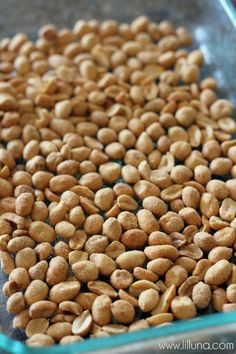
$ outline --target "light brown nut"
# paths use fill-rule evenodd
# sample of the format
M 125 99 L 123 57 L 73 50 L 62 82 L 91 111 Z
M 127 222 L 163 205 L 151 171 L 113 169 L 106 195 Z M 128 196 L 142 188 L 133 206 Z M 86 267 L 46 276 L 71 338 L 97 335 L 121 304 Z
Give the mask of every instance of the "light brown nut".
M 55 226 L 55 231 L 58 236 L 64 238 L 69 239 L 73 237 L 76 230 L 76 227 L 74 225 L 67 221 L 59 221 Z
M 79 315 L 82 311 L 82 310 L 81 306 L 77 303 L 72 301 L 64 301 L 60 303 L 58 308 L 63 311 L 66 312 L 68 312 L 75 315 Z
M 105 254 L 95 253 L 90 255 L 90 261 L 92 261 L 97 267 L 101 275 L 108 276 L 116 269 L 116 264 L 114 260 Z M 95 279 L 90 279 L 93 280 Z
M 189 297 L 185 296 L 176 296 L 171 302 L 171 309 L 176 319 L 189 319 L 195 317 L 197 313 L 195 305 Z
M 64 258 L 60 256 L 58 256 L 53 258 L 52 258 L 49 264 L 49 265 L 46 276 L 46 280 L 49 285 L 52 286 L 56 284 L 65 280 L 66 280 L 68 274 L 68 270 L 69 270 L 68 264 Z
M 156 282 L 157 281 L 159 277 L 153 272 L 144 268 L 140 267 L 135 267 L 133 273 L 136 279 L 141 280 L 148 280 L 152 282 Z
M 215 247 L 216 245 L 216 241 L 212 235 L 206 232 L 199 232 L 194 235 L 193 242 L 198 246 L 204 251 L 209 251 Z
M 170 305 L 172 300 L 176 295 L 176 289 L 175 285 L 171 285 L 170 287 L 165 290 L 161 296 L 157 306 L 153 309 L 152 314 L 153 315 L 161 313 L 164 313 L 169 311 Z
M 120 255 L 126 251 L 124 250 L 126 250 L 124 245 L 118 241 L 113 241 L 107 246 L 105 250 L 105 254 L 106 254 L 110 257 L 114 259 L 115 259 Z
M 55 285 L 51 288 L 49 295 L 49 299 L 54 302 L 59 304 L 60 303 L 64 301 L 68 301 L 74 299 L 78 294 L 81 286 L 79 282 L 77 281 L 70 281 L 66 282 L 62 282 Z
M 235 303 L 236 301 L 235 302 L 236 298 L 236 284 L 232 284 L 228 286 L 226 290 L 226 294 L 228 301 L 232 302 L 230 303 Z
M 159 230 L 159 226 L 158 222 L 155 217 L 151 211 L 145 209 L 140 209 L 136 215 L 138 220 L 139 227 L 146 233 L 149 234 L 155 231 L 157 231 Z
M 47 242 L 51 243 L 52 242 L 53 242 L 56 236 L 56 234 L 53 228 L 47 224 L 41 221 L 35 221 L 31 223 L 29 229 L 29 234 L 33 239 L 35 241 L 38 243 Z
M 173 283 L 178 289 L 182 284 L 187 278 L 188 276 L 186 269 L 181 266 L 177 265 L 174 265 L 168 269 L 165 275 L 165 283 L 167 287 L 170 287 Z
M 89 254 L 96 253 L 103 253 L 108 245 L 108 238 L 104 236 L 100 235 L 95 235 L 91 237 L 90 237 L 85 244 L 85 251 L 89 253 Z
M 16 283 L 19 290 L 24 289 L 26 289 L 30 282 L 29 274 L 25 268 L 16 268 L 10 273 L 9 277 L 9 281 L 15 282 Z
M 25 309 L 25 302 L 23 294 L 21 292 L 17 292 L 13 294 L 8 298 L 6 306 L 7 306 L 7 311 L 11 313 L 18 313 Z
M 167 207 L 164 201 L 163 201 L 159 198 L 154 196 L 150 196 L 143 199 L 143 208 L 148 210 L 152 212 L 155 215 L 160 216 L 164 215 L 167 211 Z
M 33 198 L 32 194 L 28 193 L 21 193 L 16 199 L 16 214 L 22 216 L 26 216 L 30 214 L 32 210 L 34 202 L 34 198 Z
M 52 315 L 56 310 L 57 306 L 54 302 L 46 300 L 42 300 L 36 302 L 31 305 L 30 304 L 29 313 L 30 317 L 33 319 L 42 317 L 45 318 L 51 317 Z
M 48 268 L 48 263 L 44 260 L 41 261 L 37 263 L 33 266 L 28 269 L 28 271 L 29 275 L 32 280 L 36 280 L 36 279 L 44 281 L 46 277 L 46 273 Z
M 40 333 L 36 333 L 38 334 L 35 334 L 28 339 L 27 340 L 26 342 L 28 346 L 33 347 L 45 347 L 50 346 L 55 344 L 55 343 L 54 339 L 50 336 L 45 334 Z
M 77 317 L 73 322 L 72 327 L 71 329 L 73 334 L 77 335 L 84 336 L 89 332 L 93 324 L 93 320 L 91 315 L 88 310 L 85 310 L 82 314 Z
M 154 259 L 147 263 L 147 269 L 151 271 L 160 276 L 164 275 L 167 271 L 173 264 L 173 263 L 170 259 L 166 258 L 159 257 L 156 259 Z
M 214 248 L 209 252 L 208 257 L 211 262 L 214 263 L 218 262 L 218 261 L 223 259 L 228 260 L 232 257 L 232 249 L 227 247 L 221 246 L 219 246 Z
M 84 339 L 80 336 L 76 335 L 68 335 L 66 336 L 65 336 L 61 339 L 59 343 L 61 344 L 61 345 L 74 343 L 82 341 Z
M 131 270 L 135 268 L 135 267 L 142 266 L 145 260 L 145 256 L 143 252 L 142 251 L 138 251 L 134 250 L 136 251 L 128 251 L 123 253 L 116 258 L 116 262 L 119 266 L 122 269 Z
M 27 309 L 16 314 L 13 320 L 12 327 L 18 329 L 25 329 L 30 320 L 29 314 L 29 310 Z
M 225 198 L 227 199 L 224 199 L 219 210 L 219 214 L 222 219 L 227 221 L 231 221 L 235 218 L 236 210 L 236 202 L 230 198 Z
M 75 300 L 83 309 L 84 310 L 92 310 L 92 306 L 95 299 L 96 299 L 97 295 L 91 292 L 83 292 L 85 293 L 80 293 L 75 299 Z
M 195 285 L 194 285 L 192 293 L 192 299 L 194 303 L 198 309 L 202 309 L 207 308 L 211 301 L 211 296 L 212 296 L 210 287 L 209 285 L 202 282 L 200 282 Z
M 59 341 L 64 337 L 72 334 L 72 327 L 71 323 L 65 322 L 58 322 L 60 323 L 55 323 L 50 325 L 46 331 L 46 334 L 53 338 L 55 341 Z
M 40 280 L 33 280 L 29 285 L 26 290 L 24 294 L 24 297 L 26 302 L 29 306 L 36 302 L 41 300 L 45 300 L 48 294 L 48 288 L 47 284 Z
M 95 280 L 98 278 L 99 270 L 96 264 L 90 261 L 86 260 L 85 260 L 73 264 L 72 269 L 78 280 L 82 282 L 86 282 L 86 283 L 90 281 Z
M 121 323 L 125 323 L 125 324 L 133 322 L 135 314 L 135 312 L 134 308 L 128 301 L 124 300 L 117 300 L 111 304 L 111 309 L 112 315 L 115 319 L 116 320 Z
M 93 303 L 92 308 L 92 315 L 94 322 L 101 326 L 102 326 L 111 322 L 112 317 L 111 308 L 110 306 L 112 302 L 110 298 L 106 295 L 101 295 L 97 297 Z
M 103 223 L 102 227 L 102 231 L 103 235 L 108 237 L 109 239 L 113 241 L 117 240 L 117 241 L 119 240 L 122 233 L 122 228 L 119 222 L 116 218 L 112 217 L 110 217 Z
M 26 248 L 19 250 L 16 255 L 15 258 L 16 267 L 20 267 L 24 268 L 28 270 L 31 267 L 35 265 L 37 261 L 35 251 L 31 248 L 26 247 Z
M 127 326 L 119 324 L 107 324 L 109 325 L 105 325 L 102 327 L 103 331 L 110 335 L 115 334 L 120 334 L 126 332 L 127 332 L 128 329 Z
M 98 280 L 94 281 L 89 281 L 87 285 L 90 291 L 98 295 L 106 295 L 112 298 L 116 298 L 117 297 L 117 293 L 110 284 L 108 284 L 105 282 Z
M 213 306 L 216 311 L 222 311 L 223 309 L 224 303 L 225 305 L 228 301 L 227 297 L 226 292 L 223 288 L 216 288 L 212 293 L 212 302 Z
M 170 261 L 174 261 L 178 258 L 179 254 L 178 250 L 175 247 L 171 245 L 158 245 L 156 246 L 147 246 L 144 250 L 145 255 L 146 255 L 149 260 L 153 260 L 157 258 L 166 258 L 172 260 Z
M 169 234 L 175 232 L 180 232 L 184 227 L 184 222 L 182 218 L 177 214 L 173 212 L 168 212 L 160 218 L 159 223 L 161 228 L 165 233 Z
M 129 292 L 132 296 L 138 297 L 143 291 L 144 291 L 151 288 L 152 289 L 159 290 L 158 286 L 154 283 L 148 280 L 139 280 L 130 285 Z
M 129 331 L 132 331 L 130 332 L 143 329 L 150 327 L 149 326 L 148 322 L 144 319 L 140 320 L 138 320 L 132 323 L 129 327 Z
M 15 267 L 15 262 L 14 260 L 8 252 L 6 252 L 0 251 L 1 268 L 3 271 L 5 273 L 9 275 Z
M 117 201 L 118 207 L 122 210 L 130 211 L 134 211 L 138 206 L 137 202 L 131 197 L 127 195 L 120 195 L 119 197 L 118 195 Z
M 28 338 L 33 336 L 34 335 L 39 333 L 44 334 L 46 331 L 49 325 L 49 320 L 48 320 L 44 318 L 36 318 L 38 319 L 34 319 L 30 320 L 26 327 L 25 332 Z
M 75 177 L 67 175 L 62 174 L 62 175 L 55 176 L 52 178 L 51 179 L 49 183 L 49 186 L 52 192 L 58 193 L 62 193 L 77 185 L 77 180 Z
M 148 238 L 147 234 L 143 231 L 138 229 L 131 229 L 133 230 L 129 230 L 122 234 L 121 238 L 121 242 L 125 245 L 124 246 L 130 249 L 139 249 L 144 247 L 147 242 Z
M 147 322 L 148 322 L 150 326 L 157 326 L 163 324 L 168 323 L 173 321 L 174 317 L 171 313 L 162 313 L 160 314 L 156 314 L 152 316 L 147 318 Z
M 133 278 L 132 276 L 127 270 L 123 269 L 121 270 L 117 269 L 111 274 L 110 281 L 113 287 L 114 287 L 117 289 L 125 289 L 129 287 L 132 283 L 133 282 Z
M 185 280 L 179 288 L 178 291 L 178 295 L 183 296 L 187 296 L 191 297 L 192 295 L 192 291 L 194 286 L 199 282 L 199 278 L 196 276 L 191 276 Z
M 140 309 L 144 312 L 149 312 L 153 310 L 157 305 L 160 299 L 158 291 L 154 289 L 149 289 L 142 292 L 139 297 L 138 302 Z
M 217 262 L 212 266 L 208 269 L 205 275 L 204 280 L 207 284 L 212 285 L 220 285 L 227 281 L 232 271 L 232 265 L 228 261 L 223 259 Z

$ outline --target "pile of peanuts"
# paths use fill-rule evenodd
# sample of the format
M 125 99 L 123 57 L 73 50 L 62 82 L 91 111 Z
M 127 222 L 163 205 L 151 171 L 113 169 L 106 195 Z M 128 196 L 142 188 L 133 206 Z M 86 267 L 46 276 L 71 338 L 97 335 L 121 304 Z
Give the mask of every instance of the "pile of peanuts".
M 88 337 L 99 338 L 130 331 L 169 324 L 175 319 L 192 319 L 198 312 L 211 306 L 217 311 L 236 310 L 236 266 L 232 261 L 236 246 L 236 140 L 232 138 L 236 125 L 232 117 L 233 106 L 227 99 L 218 99 L 216 94 L 217 82 L 211 77 L 199 79 L 200 68 L 204 61 L 202 53 L 198 50 L 189 51 L 180 48 L 191 44 L 191 37 L 184 27 L 175 28 L 167 20 L 156 24 L 143 15 L 130 24 L 119 24 L 112 19 L 103 22 L 78 20 L 72 31 L 67 29 L 58 30 L 54 25 L 46 25 L 40 30 L 38 39 L 34 42 L 22 33 L 0 41 L 0 256 L 2 269 L 9 277 L 3 287 L 3 293 L 7 298 L 7 311 L 14 314 L 13 327 L 25 331 L 28 346 L 46 346 L 76 342 Z

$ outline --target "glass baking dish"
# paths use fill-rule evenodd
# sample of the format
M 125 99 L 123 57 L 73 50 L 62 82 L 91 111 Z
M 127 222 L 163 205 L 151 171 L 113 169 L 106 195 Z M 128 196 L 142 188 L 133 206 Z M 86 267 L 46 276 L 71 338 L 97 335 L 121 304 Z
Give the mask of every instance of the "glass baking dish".
M 141 14 L 145 14 L 155 21 L 166 19 L 172 21 L 175 26 L 181 25 L 187 27 L 193 36 L 193 48 L 201 48 L 205 58 L 205 64 L 202 70 L 202 77 L 209 75 L 215 77 L 219 83 L 219 96 L 230 99 L 236 107 L 236 85 L 235 81 L 236 73 L 236 11 L 231 0 L 148 0 L 144 1 L 140 0 L 88 0 L 52 0 L 47 2 L 42 0 L 33 1 L 25 0 L 19 1 L 12 0 L 8 1 L 0 1 L 0 37 L 10 36 L 17 32 L 24 32 L 34 39 L 38 28 L 48 22 L 53 23 L 61 27 L 72 27 L 76 20 L 80 18 L 87 19 L 95 18 L 101 20 L 113 18 L 121 22 L 129 22 Z M 31 354 L 38 353 L 55 354 L 97 353 L 109 354 L 148 353 L 164 353 L 175 349 L 177 353 L 193 350 L 197 353 L 210 353 L 214 350 L 221 352 L 220 344 L 225 353 L 236 353 L 236 312 L 226 313 L 206 314 L 189 321 L 179 321 L 167 326 L 132 332 L 101 339 L 88 339 L 83 342 L 62 346 L 55 346 L 47 348 L 29 348 L 21 341 L 25 339 L 19 330 L 12 330 L 11 325 L 12 317 L 6 311 L 6 299 L 0 293 L 0 346 L 0 353 Z M 0 270 L 0 286 L 6 281 L 6 277 Z M 167 345 L 181 345 L 176 347 L 163 347 L 163 343 Z M 218 343 L 218 349 L 214 349 L 212 345 Z M 190 346 L 197 343 L 196 347 Z

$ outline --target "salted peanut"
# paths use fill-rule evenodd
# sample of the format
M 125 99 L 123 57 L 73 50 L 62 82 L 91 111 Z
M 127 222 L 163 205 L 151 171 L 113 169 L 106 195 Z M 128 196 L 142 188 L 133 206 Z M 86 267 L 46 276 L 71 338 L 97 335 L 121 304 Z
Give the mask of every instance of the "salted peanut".
M 140 320 L 138 320 L 134 322 L 129 326 L 129 330 L 127 331 L 131 332 L 147 328 L 149 328 L 149 326 L 148 322 L 144 319 Z
M 203 309 L 207 307 L 208 307 L 209 303 L 210 303 L 212 294 L 211 293 L 211 289 L 209 285 L 202 282 L 200 282 L 195 285 L 194 285 L 192 293 L 192 299 L 194 303 L 198 309 Z
M 117 292 L 113 289 L 111 285 L 107 284 L 108 283 L 101 281 L 97 280 L 95 281 L 89 281 L 87 285 L 90 291 L 98 295 L 106 295 L 112 298 L 116 298 L 117 296 Z
M 176 289 L 174 285 L 172 285 L 172 286 L 166 289 L 161 296 L 159 301 L 157 305 L 152 311 L 152 315 L 168 312 L 169 310 L 172 299 L 176 296 Z
M 49 325 L 49 321 L 47 319 L 43 318 L 36 318 L 38 319 L 33 319 L 29 321 L 25 330 L 27 337 L 30 337 L 38 333 L 44 334 L 46 331 Z
M 208 256 L 209 260 L 213 263 L 217 263 L 218 261 L 223 259 L 228 260 L 232 257 L 232 249 L 227 247 L 219 246 L 214 248 L 209 252 Z
M 184 225 L 183 219 L 175 213 L 173 212 L 168 212 L 160 218 L 159 223 L 163 231 L 168 234 L 181 231 L 183 229 Z
M 236 301 L 235 302 L 236 296 L 236 285 L 234 284 L 232 284 L 228 286 L 226 290 L 226 294 L 228 301 L 232 302 L 230 303 L 235 303 Z
M 211 267 L 208 269 L 205 275 L 204 279 L 207 284 L 212 285 L 219 285 L 227 281 L 232 271 L 232 266 L 228 261 L 223 259 L 217 262 Z
M 135 312 L 134 307 L 127 301 L 123 300 L 117 300 L 111 304 L 111 309 L 112 315 L 118 322 L 128 324 L 126 323 L 130 323 L 134 320 Z
M 142 209 L 138 211 L 137 216 L 139 226 L 145 233 L 149 234 L 160 229 L 159 228 L 158 222 L 150 210 Z
M 118 195 L 117 202 L 118 206 L 121 210 L 132 211 L 136 209 L 137 209 L 138 205 L 136 201 L 131 197 L 127 195 L 120 195 L 119 197 Z
M 69 221 L 74 225 L 77 227 L 82 227 L 84 223 L 85 219 L 85 216 L 83 210 L 80 206 L 76 206 L 70 210 L 69 215 Z
M 60 340 L 60 342 L 59 343 L 63 345 L 65 344 L 69 344 L 79 342 L 83 340 L 84 339 L 80 336 L 76 335 L 68 335 L 64 337 Z
M 110 281 L 113 287 L 117 289 L 125 289 L 129 287 L 132 283 L 133 282 L 133 278 L 131 274 L 127 270 L 123 269 L 119 270 L 117 269 L 111 274 Z
M 130 286 L 129 291 L 130 294 L 135 297 L 139 297 L 140 294 L 144 291 L 151 288 L 157 290 L 159 290 L 158 286 L 154 283 L 148 280 L 146 280 L 142 279 L 144 280 L 139 280 L 135 282 Z
M 186 269 L 181 266 L 177 265 L 174 265 L 168 269 L 165 275 L 165 283 L 167 287 L 170 287 L 173 283 L 177 288 L 187 279 L 188 275 Z
M 37 261 L 35 251 L 31 248 L 27 247 L 18 251 L 15 257 L 15 261 L 16 267 L 20 267 L 23 268 L 28 269 L 36 264 Z
M 24 296 L 26 302 L 29 306 L 34 303 L 38 301 L 46 299 L 46 298 L 48 294 L 48 288 L 47 284 L 42 281 L 37 279 L 38 280 L 33 280 L 29 285 L 26 290 Z
M 92 308 L 92 316 L 95 323 L 101 326 L 105 325 L 111 322 L 112 317 L 111 308 L 112 301 L 111 300 L 108 295 L 101 295 L 97 297 L 93 303 Z
M 52 191 L 53 192 L 58 193 L 62 193 L 67 190 L 68 190 L 74 186 L 77 185 L 77 181 L 75 177 L 67 175 L 62 175 L 64 174 L 53 177 L 50 181 L 49 186 Z
M 40 300 L 42 301 L 38 301 L 32 304 L 29 309 L 29 316 L 33 319 L 42 317 L 45 318 L 51 317 L 56 310 L 57 306 L 55 303 L 47 300 Z
M 156 314 L 147 318 L 147 322 L 148 322 L 150 326 L 158 326 L 162 324 L 168 324 L 168 323 L 173 321 L 174 317 L 171 313 L 162 313 L 160 314 Z
M 112 217 L 110 218 L 109 218 L 103 223 L 102 228 L 102 232 L 104 236 L 107 236 L 110 240 L 114 241 L 115 240 L 119 240 L 122 233 L 122 228 L 119 222 L 116 218 Z
M 78 303 L 83 309 L 84 310 L 92 310 L 92 306 L 97 296 L 97 295 L 91 292 L 83 292 L 85 293 L 80 293 L 75 299 L 76 303 Z
M 192 208 L 197 209 L 197 208 L 199 204 L 200 198 L 200 194 L 197 189 L 190 186 L 187 186 L 183 188 L 182 193 L 182 198 L 184 203 L 187 207 L 191 207 Z
M 152 212 L 155 215 L 160 216 L 164 215 L 167 211 L 167 208 L 166 203 L 159 198 L 154 196 L 149 196 L 143 199 L 143 208 L 148 210 Z
M 18 289 L 26 289 L 30 282 L 30 279 L 27 270 L 24 268 L 20 268 L 20 267 L 15 269 L 10 273 L 9 277 L 9 281 L 15 282 L 17 285 Z
M 222 311 L 223 309 L 224 303 L 225 305 L 228 301 L 227 297 L 226 292 L 223 288 L 216 288 L 212 293 L 212 302 L 213 306 L 216 311 Z
M 48 258 L 53 252 L 53 248 L 50 243 L 46 242 L 41 242 L 43 243 L 38 244 L 34 249 L 36 253 L 36 254 L 40 260 L 44 260 Z
M 81 336 L 85 336 L 90 330 L 93 324 L 93 320 L 91 315 L 88 310 L 86 310 L 76 318 L 73 322 L 71 330 L 73 334 Z
M 212 229 L 215 230 L 220 230 L 224 228 L 225 227 L 229 226 L 229 223 L 227 221 L 223 221 L 220 217 L 212 216 L 209 220 L 209 224 Z
M 224 227 L 214 233 L 214 238 L 216 241 L 218 246 L 223 246 L 230 247 L 235 241 L 235 231 L 233 228 L 229 227 L 225 226 L 227 227 Z
M 122 270 L 123 269 L 130 270 L 136 268 L 134 267 L 142 266 L 145 260 L 145 256 L 143 252 L 142 251 L 138 251 L 134 250 L 132 251 L 128 251 L 123 253 L 116 258 L 116 262 Z
M 149 312 L 153 310 L 157 305 L 159 301 L 159 294 L 157 290 L 153 289 L 149 289 L 142 292 L 139 297 L 138 302 L 140 309 L 144 312 Z
M 69 239 L 73 237 L 76 230 L 76 227 L 74 225 L 67 221 L 59 221 L 55 226 L 55 231 L 57 235 L 63 238 Z
M 24 310 L 25 308 L 25 303 L 24 296 L 21 292 L 17 292 L 13 294 L 8 298 L 6 306 L 7 306 L 7 311 L 10 313 L 18 313 Z
M 134 184 L 134 190 L 137 196 L 142 200 L 147 197 L 150 196 L 155 196 L 159 197 L 160 193 L 160 190 L 158 186 L 153 183 L 143 180 L 141 180 Z
M 109 210 L 112 206 L 114 202 L 114 192 L 109 188 L 103 188 L 96 192 L 94 200 L 95 205 L 99 207 L 102 210 Z
M 138 222 L 136 217 L 133 213 L 126 211 L 119 213 L 117 220 L 118 218 L 118 221 L 121 225 L 124 230 L 129 230 L 134 228 L 138 228 Z
M 15 329 L 25 329 L 30 320 L 29 314 L 29 310 L 27 308 L 26 310 L 22 310 L 22 311 L 17 313 L 14 318 L 13 320 L 12 327 Z
M 174 261 L 178 258 L 179 254 L 178 250 L 173 246 L 171 245 L 157 245 L 153 246 L 147 246 L 144 250 L 144 252 L 146 256 L 149 260 L 153 260 L 157 258 L 166 258 L 171 260 Z
M 158 280 L 158 276 L 153 272 L 149 270 L 145 269 L 141 267 L 135 267 L 133 273 L 136 279 L 141 280 L 147 280 L 152 282 L 156 282 Z
M 16 199 L 16 214 L 22 216 L 26 216 L 30 214 L 32 210 L 34 201 L 32 194 L 28 193 L 23 193 L 17 198 Z
M 213 194 L 217 199 L 222 200 L 228 197 L 228 192 L 226 184 L 224 181 L 216 180 L 213 179 L 207 183 L 206 188 L 207 192 Z
M 54 302 L 58 304 L 64 301 L 69 301 L 75 298 L 78 294 L 81 286 L 79 282 L 77 281 L 65 281 L 67 282 L 62 282 L 55 285 L 51 288 L 49 295 L 49 299 Z
M 145 246 L 146 243 L 148 238 L 146 233 L 144 231 L 137 229 L 131 229 L 133 230 L 129 230 L 122 234 L 121 238 L 121 242 L 125 245 L 124 246 L 130 249 L 139 249 Z
M 121 242 L 117 241 L 112 241 L 105 249 L 105 254 L 106 254 L 110 257 L 114 259 L 115 259 L 120 255 L 126 251 L 125 247 Z
M 50 336 L 45 334 L 39 333 L 37 333 L 33 335 L 28 339 L 26 341 L 27 346 L 34 347 L 47 347 L 55 344 L 55 343 L 54 339 Z
M 219 203 L 218 201 L 212 194 L 208 193 L 203 193 L 201 197 L 200 204 L 200 210 L 205 216 L 209 218 L 218 214 L 219 208 Z
M 28 271 L 29 275 L 32 280 L 40 280 L 44 281 L 45 280 L 48 267 L 48 263 L 44 260 L 41 261 L 37 263 L 33 266 L 28 269 Z
M 86 261 L 82 261 L 73 264 L 72 269 L 78 280 L 82 282 L 87 282 L 98 279 L 99 269 L 96 264 L 90 261 L 84 260 Z
M 196 262 L 196 261 L 190 258 L 186 257 L 179 257 L 175 262 L 176 265 L 180 265 L 181 266 L 185 269 L 186 269 L 187 272 L 190 273 L 195 269 L 197 263 Z
M 220 217 L 224 220 L 228 221 L 232 221 L 235 217 L 236 211 L 236 202 L 230 198 L 225 198 L 227 199 L 224 199 L 219 210 Z
M 65 301 L 61 303 L 60 303 L 58 308 L 63 311 L 71 313 L 75 315 L 79 315 L 82 311 L 82 310 L 81 306 L 77 303 L 72 301 Z
M 207 184 L 209 181 L 211 177 L 211 173 L 210 169 L 207 166 L 199 165 L 195 167 L 194 172 L 194 178 L 195 180 L 203 185 Z
M 11 257 L 10 253 L 2 251 L 0 251 L 0 254 L 1 268 L 3 272 L 9 275 L 15 268 L 15 262 L 13 258 Z
M 217 243 L 216 242 L 216 241 L 212 235 L 206 232 L 199 232 L 194 235 L 193 242 L 198 246 L 204 251 L 209 251 L 215 247 Z
M 173 263 L 170 259 L 158 257 L 157 259 L 154 259 L 147 263 L 147 269 L 153 272 L 159 276 L 160 276 L 166 273 L 166 272 L 173 264 Z
M 103 227 L 103 223 L 104 221 L 102 216 L 100 215 L 91 215 L 87 217 L 84 224 L 84 230 L 88 235 L 92 235 L 101 233 L 102 227 Z
M 148 243 L 150 246 L 157 245 L 162 245 L 167 244 L 171 245 L 172 243 L 171 239 L 168 235 L 163 232 L 159 231 L 155 231 L 151 233 L 148 238 Z
M 59 341 L 64 337 L 72 334 L 72 327 L 71 323 L 65 322 L 58 322 L 60 323 L 55 323 L 49 326 L 47 330 L 46 329 L 46 334 L 53 338 L 55 341 Z
M 7 250 L 12 253 L 17 253 L 18 251 L 27 247 L 32 248 L 35 246 L 35 243 L 30 237 L 26 236 L 17 236 L 9 240 L 9 241 L 7 245 Z
M 191 299 L 186 296 L 176 296 L 171 302 L 171 309 L 176 319 L 189 319 L 195 317 L 197 312 L 196 313 L 196 308 L 194 303 L 193 303 Z
M 29 234 L 33 239 L 33 240 L 37 242 L 37 243 L 48 242 L 50 243 L 54 241 L 56 235 L 54 230 L 52 227 L 45 223 L 41 221 L 35 221 L 31 223 L 29 229 Z
M 116 268 L 116 264 L 114 260 L 105 254 L 93 253 L 95 254 L 91 254 L 90 259 L 97 267 L 101 275 L 109 276 Z M 95 279 L 90 279 L 93 280 Z
M 98 253 L 104 253 L 105 250 L 108 245 L 108 238 L 105 236 L 99 235 L 95 235 L 91 237 L 90 237 L 85 244 L 85 251 L 89 253 L 87 254 Z
M 57 256 L 57 257 L 52 258 L 49 264 L 49 265 L 46 276 L 46 280 L 48 284 L 48 285 L 52 286 L 56 284 L 66 280 L 68 273 L 69 268 L 68 265 L 67 261 L 62 257 L 61 256 Z

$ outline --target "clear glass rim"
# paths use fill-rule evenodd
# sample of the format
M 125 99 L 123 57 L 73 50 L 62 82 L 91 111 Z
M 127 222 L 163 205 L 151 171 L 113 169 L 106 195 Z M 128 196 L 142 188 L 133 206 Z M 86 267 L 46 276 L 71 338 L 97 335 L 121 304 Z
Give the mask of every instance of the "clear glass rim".
M 42 350 L 49 354 L 64 354 L 66 349 L 68 354 L 75 353 L 77 354 L 112 348 L 119 346 L 127 345 L 132 343 L 154 339 L 162 338 L 171 335 L 175 335 L 199 330 L 203 330 L 206 328 L 220 327 L 227 324 L 236 323 L 236 311 L 225 313 L 216 313 L 208 315 L 204 315 L 187 321 L 179 321 L 167 326 L 165 326 L 158 328 L 150 328 L 138 331 L 125 333 L 105 338 L 93 339 L 87 339 L 82 342 L 75 343 L 64 346 L 56 345 L 49 347 L 39 348 L 33 347 L 28 347 L 23 343 L 19 341 L 13 340 L 1 333 L 0 334 L 0 348 L 1 348 L 13 354 L 42 354 Z
M 236 10 L 231 0 L 219 0 L 224 9 L 231 21 L 235 28 L 236 28 Z

